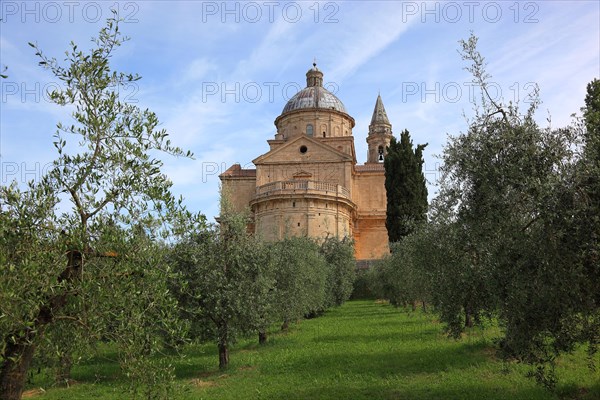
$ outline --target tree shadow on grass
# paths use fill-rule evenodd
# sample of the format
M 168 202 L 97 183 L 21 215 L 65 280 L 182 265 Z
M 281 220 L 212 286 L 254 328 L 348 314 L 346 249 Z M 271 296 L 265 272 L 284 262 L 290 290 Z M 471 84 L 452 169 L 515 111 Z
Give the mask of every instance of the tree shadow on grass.
M 261 397 L 261 399 L 279 399 L 294 400 L 317 399 L 322 400 L 341 399 L 364 400 L 482 400 L 539 400 L 554 399 L 552 395 L 540 389 L 534 388 L 508 390 L 501 388 L 487 387 L 482 384 L 463 385 L 459 388 L 436 386 L 411 387 L 399 389 L 382 385 L 367 385 L 359 387 L 352 385 L 339 384 L 341 385 L 328 385 L 308 387 L 292 388 L 274 395 Z
M 452 370 L 469 368 L 486 361 L 486 355 L 480 350 L 481 346 L 465 346 L 446 348 L 395 349 L 389 350 L 380 347 L 374 348 L 372 353 L 365 355 L 362 349 L 357 353 L 345 348 L 340 348 L 338 352 L 331 353 L 331 349 L 327 349 L 328 354 L 314 355 L 307 354 L 304 356 L 294 355 L 287 360 L 283 359 L 272 370 L 266 366 L 262 367 L 264 372 L 277 374 L 280 367 L 284 367 L 285 374 L 296 371 L 300 374 L 309 371 L 317 371 L 320 376 L 329 374 L 334 375 L 339 373 L 360 376 L 367 378 L 381 378 L 393 375 L 408 376 L 414 374 L 435 374 Z

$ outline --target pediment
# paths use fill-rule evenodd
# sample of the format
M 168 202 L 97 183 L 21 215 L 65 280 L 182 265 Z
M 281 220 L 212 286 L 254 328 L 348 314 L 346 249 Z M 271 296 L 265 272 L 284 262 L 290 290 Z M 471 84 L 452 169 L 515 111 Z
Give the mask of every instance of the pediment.
M 264 164 L 298 163 L 307 162 L 341 162 L 353 160 L 351 156 L 340 151 L 311 137 L 305 136 L 299 136 L 285 144 L 256 158 L 253 162 L 255 165 Z
M 309 172 L 304 170 L 300 170 L 292 175 L 293 179 L 302 179 L 311 180 L 309 179 L 313 177 L 312 173 Z

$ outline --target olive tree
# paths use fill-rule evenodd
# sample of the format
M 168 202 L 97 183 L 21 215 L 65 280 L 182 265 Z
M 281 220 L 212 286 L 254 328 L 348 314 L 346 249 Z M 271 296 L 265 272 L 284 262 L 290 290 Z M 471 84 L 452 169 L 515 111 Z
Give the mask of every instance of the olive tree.
M 228 194 L 224 193 L 221 198 L 221 209 L 218 225 L 194 232 L 185 240 L 176 245 L 173 250 L 172 259 L 180 276 L 176 281 L 175 290 L 183 308 L 184 313 L 194 326 L 201 326 L 205 330 L 199 337 L 215 340 L 219 350 L 219 366 L 222 370 L 228 367 L 230 347 L 240 335 L 258 331 L 270 298 L 269 291 L 275 286 L 270 252 L 265 244 L 248 232 L 247 226 L 249 221 L 247 213 L 234 211 L 228 199 Z
M 298 320 L 310 314 L 314 314 L 323 311 L 326 297 L 326 289 L 327 267 L 325 260 L 320 253 L 319 245 L 312 239 L 305 237 L 287 237 L 282 240 L 272 244 L 273 261 L 275 266 L 275 285 L 272 302 L 273 306 L 272 314 L 274 319 L 282 323 L 281 330 L 287 330 L 290 323 Z
M 438 205 L 450 217 L 446 222 L 459 240 L 452 240 L 464 259 L 456 272 L 468 277 L 460 288 L 447 285 L 438 286 L 440 299 L 452 304 L 458 291 L 473 292 L 475 301 L 470 302 L 470 313 L 495 313 L 505 330 L 501 344 L 504 354 L 538 365 L 534 375 L 542 382 L 550 386 L 554 384 L 553 361 L 558 354 L 572 350 L 577 343 L 587 342 L 594 351 L 597 344 L 598 324 L 598 301 L 597 244 L 598 220 L 593 210 L 597 205 L 592 200 L 598 170 L 580 161 L 582 146 L 588 147 L 593 142 L 580 124 L 558 129 L 540 127 L 535 120 L 535 113 L 540 101 L 536 90 L 531 97 L 528 111 L 521 113 L 517 105 L 494 100 L 488 93 L 489 76 L 485 69 L 485 61 L 476 48 L 477 39 L 473 36 L 462 43 L 461 55 L 471 64 L 468 68 L 481 90 L 481 98 L 467 132 L 450 138 L 443 154 L 443 178 Z M 591 160 L 587 149 L 582 156 Z M 456 307 L 457 312 L 467 312 Z
M 438 254 L 436 250 L 437 242 L 433 226 L 423 223 L 413 226 L 414 231 L 403 237 L 402 241 L 390 244 L 393 252 L 375 265 L 371 279 L 372 291 L 380 298 L 388 300 L 393 305 L 397 307 L 412 305 L 412 310 L 416 309 L 419 302 L 426 311 L 426 304 L 431 302 L 431 287 Z
M 326 288 L 326 297 L 324 307 L 341 306 L 345 301 L 349 299 L 352 292 L 356 274 L 356 261 L 354 255 L 354 249 L 352 241 L 348 238 L 340 239 L 336 237 L 326 237 L 320 245 L 320 251 L 324 258 L 327 267 Z
M 157 384 L 163 378 L 169 379 L 169 370 L 146 368 L 153 363 L 151 356 L 160 344 L 155 335 L 158 330 L 171 329 L 173 302 L 165 287 L 166 278 L 170 275 L 169 266 L 163 262 L 164 248 L 159 242 L 162 237 L 169 234 L 171 221 L 183 213 L 181 205 L 170 192 L 171 183 L 161 171 L 162 162 L 156 158 L 157 151 L 177 156 L 191 156 L 171 144 L 164 130 L 157 130 L 158 120 L 154 113 L 124 102 L 119 97 L 120 86 L 139 80 L 139 76 L 113 71 L 110 64 L 112 55 L 125 39 L 119 31 L 118 19 L 111 18 L 93 41 L 95 46 L 90 51 L 83 51 L 73 42 L 63 65 L 54 58 L 47 57 L 35 44 L 30 44 L 40 58 L 40 65 L 62 82 L 62 88 L 49 93 L 53 103 L 72 109 L 72 123 L 59 123 L 54 142 L 58 155 L 47 175 L 22 191 L 14 184 L 0 189 L 0 338 L 0 397 L 8 400 L 20 398 L 32 359 L 45 331 L 61 320 L 65 329 L 82 329 L 89 334 L 101 335 L 110 331 L 122 346 L 121 361 L 131 377 L 150 383 L 152 393 L 167 397 L 166 385 Z

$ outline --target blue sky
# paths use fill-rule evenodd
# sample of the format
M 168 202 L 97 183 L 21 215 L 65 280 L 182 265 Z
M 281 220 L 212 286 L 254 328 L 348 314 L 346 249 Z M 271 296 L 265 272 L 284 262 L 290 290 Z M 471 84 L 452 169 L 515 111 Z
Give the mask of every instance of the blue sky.
M 91 2 L 11 1 L 0 1 L 0 64 L 8 66 L 8 79 L 0 81 L 0 180 L 3 185 L 15 179 L 21 182 L 37 178 L 56 155 L 51 141 L 57 121 L 70 122 L 69 110 L 47 102 L 45 92 L 60 83 L 37 65 L 36 55 L 26 42 L 37 42 L 46 54 L 60 58 L 72 40 L 84 48 L 92 47 L 89 39 L 99 31 L 113 6 L 125 20 L 120 29 L 131 38 L 114 56 L 114 68 L 143 76 L 136 86 L 121 89 L 124 99 L 155 111 L 176 144 L 195 153 L 195 160 L 164 157 L 165 171 L 173 181 L 175 194 L 183 196 L 190 210 L 204 212 L 210 219 L 218 213 L 218 174 L 236 162 L 251 168 L 251 160 L 269 150 L 266 141 L 275 135 L 274 121 L 292 95 L 305 86 L 305 75 L 315 57 L 327 87 L 340 98 L 357 123 L 353 131 L 359 164 L 366 160 L 366 136 L 376 97 L 380 93 L 396 135 L 408 128 L 415 143 L 427 143 L 425 172 L 430 183 L 430 197 L 434 195 L 439 162 L 434 155 L 440 153 L 448 135 L 467 130 L 464 115 L 473 115 L 469 101 L 472 96 L 471 79 L 457 51 L 459 39 L 467 39 L 471 30 L 479 39 L 479 51 L 485 56 L 498 98 L 525 103 L 534 83 L 539 85 L 542 102 L 538 117 L 544 125 L 549 115 L 555 128 L 569 123 L 571 114 L 580 111 L 588 82 L 600 76 L 600 1 L 459 1 L 455 2 L 391 1 L 265 1 L 249 2 L 195 1 L 101 1 Z

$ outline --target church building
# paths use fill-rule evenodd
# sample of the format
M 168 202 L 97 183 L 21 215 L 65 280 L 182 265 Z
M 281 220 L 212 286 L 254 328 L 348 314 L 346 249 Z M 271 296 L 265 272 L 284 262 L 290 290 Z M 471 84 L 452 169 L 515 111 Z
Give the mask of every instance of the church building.
M 389 252 L 387 231 L 385 226 L 386 212 L 386 198 L 383 160 L 392 136 L 392 128 L 380 97 L 378 95 L 366 140 L 368 144 L 367 162 L 361 165 L 357 164 L 353 132 L 355 121 L 347 112 L 343 103 L 333 94 L 323 87 L 323 73 L 314 65 L 306 74 L 307 86 L 290 99 L 274 122 L 277 131 L 273 139 L 267 140 L 270 150 L 252 161 L 256 169 L 243 169 L 237 163 L 220 175 L 223 190 L 231 194 L 234 205 L 238 210 L 250 208 L 254 222 L 249 228 L 267 240 L 277 240 L 286 236 L 335 237 L 341 238 L 349 237 L 354 239 L 356 259 L 360 261 L 379 259 Z

